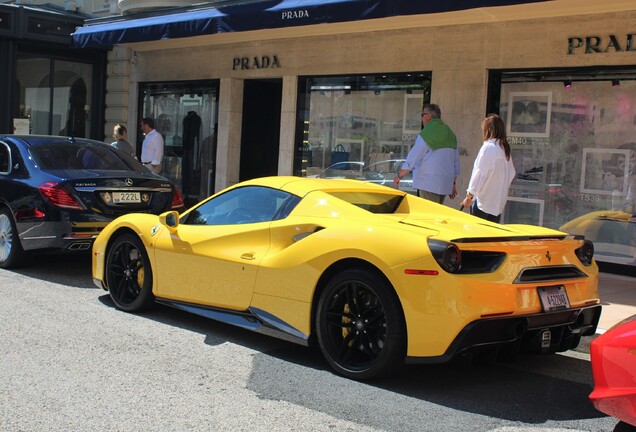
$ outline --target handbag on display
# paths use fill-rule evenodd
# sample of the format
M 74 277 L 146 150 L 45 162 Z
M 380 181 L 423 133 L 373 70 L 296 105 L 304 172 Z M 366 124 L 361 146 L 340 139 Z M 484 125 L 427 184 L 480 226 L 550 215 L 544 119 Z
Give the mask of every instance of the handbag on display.
M 391 172 L 391 161 L 390 161 L 393 157 L 393 152 L 389 151 L 387 147 L 382 147 L 381 151 L 377 152 L 372 152 L 369 157 L 369 170 L 376 172 Z
M 331 159 L 330 163 L 331 165 L 342 162 L 346 162 L 349 161 L 349 157 L 350 153 L 346 151 L 346 150 L 342 144 L 337 144 L 339 145 L 335 146 L 331 153 Z M 347 169 L 343 167 L 342 169 Z

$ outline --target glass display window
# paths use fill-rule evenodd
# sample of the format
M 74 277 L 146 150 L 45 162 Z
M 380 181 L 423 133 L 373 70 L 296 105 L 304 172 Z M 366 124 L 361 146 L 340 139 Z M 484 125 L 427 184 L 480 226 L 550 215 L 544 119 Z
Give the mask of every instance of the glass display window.
M 17 79 L 19 91 L 19 105 L 14 117 L 14 124 L 16 132 L 28 134 L 59 135 L 81 137 L 90 137 L 91 135 L 92 87 L 93 66 L 91 64 L 53 59 L 22 54 L 18 56 L 17 67 Z M 16 129 L 20 124 L 20 131 Z
M 592 75 L 570 71 L 547 73 L 537 72 L 502 74 L 500 96 L 498 100 L 500 113 L 506 124 L 516 176 L 510 188 L 508 202 L 502 219 L 503 223 L 526 223 L 558 229 L 573 234 L 582 234 L 594 242 L 597 260 L 621 264 L 636 265 L 636 114 L 633 108 L 636 104 L 636 76 L 629 71 L 613 71 Z
M 295 168 L 296 175 L 308 177 L 336 177 L 359 178 L 380 181 L 380 177 L 393 179 L 399 161 L 404 160 L 422 127 L 420 114 L 423 104 L 430 102 L 431 72 L 413 72 L 396 74 L 374 74 L 299 78 L 299 93 L 297 149 Z
M 189 82 L 143 83 L 140 86 L 140 118 L 149 117 L 154 120 L 156 129 L 164 138 L 164 155 L 161 175 L 172 179 L 180 188 L 187 202 L 192 203 L 211 195 L 214 191 L 216 148 L 216 134 L 218 119 L 218 81 Z M 140 153 L 144 134 L 138 133 L 137 153 Z

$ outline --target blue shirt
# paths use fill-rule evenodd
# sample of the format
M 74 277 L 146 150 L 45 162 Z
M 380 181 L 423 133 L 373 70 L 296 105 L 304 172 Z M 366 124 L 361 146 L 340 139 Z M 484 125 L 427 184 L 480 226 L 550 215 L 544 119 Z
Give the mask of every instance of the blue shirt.
M 452 193 L 454 180 L 460 173 L 460 165 L 459 152 L 458 148 L 441 148 L 437 150 L 431 150 L 419 134 L 401 169 L 407 169 L 413 173 L 413 188 L 442 195 L 448 195 Z

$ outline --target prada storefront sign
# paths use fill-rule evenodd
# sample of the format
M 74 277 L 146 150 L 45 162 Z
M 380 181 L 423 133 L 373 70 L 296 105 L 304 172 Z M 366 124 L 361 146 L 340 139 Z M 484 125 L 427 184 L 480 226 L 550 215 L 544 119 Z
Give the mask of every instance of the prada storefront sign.
M 628 34 L 620 36 L 614 35 L 600 36 L 568 37 L 568 55 L 580 53 L 586 54 L 636 51 L 636 34 Z
M 281 65 L 277 55 L 262 55 L 264 56 L 242 57 L 234 57 L 232 63 L 232 70 L 245 70 L 256 69 L 279 68 L 281 67 Z

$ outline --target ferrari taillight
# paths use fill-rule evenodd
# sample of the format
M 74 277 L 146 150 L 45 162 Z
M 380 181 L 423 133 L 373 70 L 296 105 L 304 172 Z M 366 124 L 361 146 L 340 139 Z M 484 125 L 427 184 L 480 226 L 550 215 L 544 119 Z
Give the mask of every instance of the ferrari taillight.
M 86 208 L 82 205 L 61 186 L 59 184 L 51 182 L 46 182 L 38 187 L 39 192 L 52 204 L 57 207 L 68 209 L 83 210 Z
M 171 209 L 179 208 L 184 206 L 184 202 L 180 191 L 178 187 L 175 186 L 174 191 L 174 192 L 171 204 Z
M 462 261 L 461 256 L 462 255 L 460 249 L 454 244 L 436 240 L 429 239 L 428 242 L 429 248 L 433 256 L 439 265 L 446 271 L 450 273 L 456 273 L 460 270 Z
M 575 253 L 579 259 L 585 266 L 589 266 L 592 264 L 594 253 L 594 247 L 591 241 L 585 240 L 582 246 L 576 249 Z

